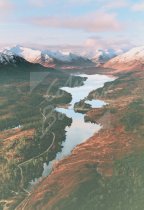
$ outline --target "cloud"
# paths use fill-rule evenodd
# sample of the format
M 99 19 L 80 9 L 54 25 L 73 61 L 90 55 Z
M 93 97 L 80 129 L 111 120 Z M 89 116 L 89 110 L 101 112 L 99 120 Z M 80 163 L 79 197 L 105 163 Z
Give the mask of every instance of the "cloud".
M 104 4 L 103 8 L 109 10 L 109 9 L 113 9 L 126 8 L 129 4 L 126 0 L 123 0 L 119 1 L 109 1 Z
M 102 49 L 107 49 L 111 48 L 116 49 L 129 49 L 135 46 L 128 40 L 129 39 L 117 37 L 113 38 L 114 37 L 105 39 L 104 38 L 97 36 L 95 37 L 91 37 L 86 40 L 84 44 L 87 48 Z
M 11 15 L 14 8 L 14 4 L 13 4 L 8 0 L 0 0 L 0 23 L 3 23 L 8 22 L 9 18 L 10 20 L 10 15 Z
M 3 13 L 7 11 L 7 10 L 11 10 L 13 6 L 9 0 L 0 0 L 0 12 L 4 12 Z
M 58 4 L 62 6 L 71 5 L 71 6 L 74 5 L 88 5 L 93 4 L 94 6 L 97 5 L 97 6 L 101 5 L 101 7 L 105 7 L 106 4 L 106 7 L 119 8 L 123 7 L 127 5 L 127 0 L 115 1 L 115 2 L 112 0 L 60 0 L 62 1 L 56 0 L 27 0 L 29 4 L 33 5 L 34 6 L 45 6 L 49 4 L 58 5 Z
M 144 11 L 144 2 L 140 2 L 138 3 L 137 3 L 132 6 L 132 10 L 135 11 Z
M 31 6 L 38 7 L 44 7 L 45 5 L 46 4 L 51 2 L 53 1 L 48 0 L 50 1 L 44 0 L 28 0 L 28 2 Z
M 117 19 L 115 14 L 112 14 L 104 12 L 95 12 L 97 13 L 92 13 L 88 15 L 78 16 L 79 17 L 74 16 L 68 17 L 55 17 L 51 16 L 45 17 L 39 17 L 31 18 L 28 22 L 30 21 L 33 24 L 42 26 L 46 27 L 57 28 L 76 29 L 85 30 L 83 31 L 97 32 L 112 31 L 116 31 L 120 30 L 122 26 L 121 26 L 120 22 Z

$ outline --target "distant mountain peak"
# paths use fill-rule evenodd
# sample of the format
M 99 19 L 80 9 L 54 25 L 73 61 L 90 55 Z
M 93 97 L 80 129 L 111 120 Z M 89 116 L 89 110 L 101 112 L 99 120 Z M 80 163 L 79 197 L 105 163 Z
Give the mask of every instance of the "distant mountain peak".
M 2 50 L 2 53 L 8 54 L 11 53 L 17 56 L 19 56 L 32 63 L 38 63 L 44 66 L 49 67 L 56 66 L 54 65 L 61 64 L 68 64 L 75 63 L 90 62 L 90 60 L 80 55 L 75 54 L 70 52 L 57 51 L 43 50 L 39 50 L 32 48 L 23 47 L 19 45 L 17 45 L 15 46 L 6 48 Z
M 2 53 L 6 55 L 10 55 L 9 54 L 21 57 L 22 58 L 31 63 L 37 63 L 42 65 L 46 67 L 52 67 L 71 66 L 86 65 L 90 65 L 99 66 L 104 64 L 111 59 L 125 51 L 121 49 L 117 50 L 113 49 L 104 49 L 88 50 L 82 51 L 78 53 L 74 53 L 70 50 L 54 50 L 56 51 L 48 50 L 41 50 L 33 48 L 25 47 L 24 47 L 20 45 L 16 45 L 14 46 L 5 48 L 1 50 L 0 51 Z
M 8 65 L 17 65 L 19 63 L 24 62 L 22 63 L 26 62 L 24 59 L 18 56 L 17 56 L 11 52 L 6 52 L 8 53 L 3 52 L 0 52 L 0 64 L 1 66 Z
M 109 49 L 105 48 L 107 49 L 100 49 L 90 50 L 83 53 L 83 55 L 84 55 L 90 59 L 93 60 L 91 61 L 97 65 L 95 66 L 100 66 L 100 65 L 104 64 L 111 59 L 124 52 L 126 51 L 123 49 L 115 49 L 107 48 Z
M 15 55 L 19 56 L 30 62 L 34 63 L 35 60 L 41 55 L 41 51 L 29 48 L 23 47 L 19 45 L 16 45 L 16 46 L 9 48 L 4 49 L 3 52 L 8 53 L 10 52 L 14 54 Z
M 111 68 L 121 70 L 129 70 L 138 68 L 140 69 L 144 69 L 144 46 L 139 46 L 141 47 L 135 47 L 130 50 L 127 52 L 112 59 L 105 64 L 104 67 L 109 68 Z

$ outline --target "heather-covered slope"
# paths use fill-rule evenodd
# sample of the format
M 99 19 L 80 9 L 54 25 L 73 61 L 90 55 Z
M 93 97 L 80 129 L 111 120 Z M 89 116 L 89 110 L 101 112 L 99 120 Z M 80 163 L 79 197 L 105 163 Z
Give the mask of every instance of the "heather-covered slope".
M 58 151 L 61 151 L 61 145 L 65 138 L 65 127 L 71 125 L 71 119 L 62 114 L 58 114 L 55 110 L 56 105 L 66 104 L 71 101 L 71 95 L 59 89 L 62 86 L 68 81 L 70 75 L 66 73 L 53 69 L 44 68 L 44 67 L 38 64 L 32 64 L 22 59 L 15 65 L 8 63 L 8 64 L 0 66 L 0 170 L 0 209 L 4 209 L 7 205 L 9 209 L 15 209 L 16 202 L 18 202 L 26 196 L 25 188 L 27 188 L 30 181 L 42 176 L 43 170 L 43 164 L 53 159 Z M 69 86 L 76 86 L 84 80 L 79 77 L 72 76 L 70 82 L 66 84 Z M 25 166 L 20 167 L 20 164 L 28 160 L 32 160 Z M 44 120 L 44 115 L 49 114 L 48 120 Z M 53 137 L 52 132 L 55 133 L 54 143 L 52 144 Z M 53 125 L 53 120 L 60 118 Z
M 89 98 L 98 98 L 106 100 L 110 104 L 101 109 L 93 109 L 87 113 L 87 120 L 101 122 L 104 126 L 100 133 L 95 135 L 86 142 L 76 147 L 70 156 L 61 161 L 54 167 L 53 171 L 49 176 L 39 183 L 30 196 L 22 204 L 19 209 L 23 207 L 27 210 L 37 210 L 41 209 L 56 210 L 74 210 L 72 209 L 83 210 L 91 209 L 100 210 L 112 210 L 123 209 L 142 210 L 144 197 L 143 192 L 144 183 L 143 185 L 144 172 L 142 167 L 143 163 L 143 152 L 144 148 L 143 137 L 144 115 L 143 108 L 144 104 L 143 102 L 144 74 L 141 70 L 136 72 L 121 75 L 118 79 L 113 82 L 107 83 L 104 88 L 92 92 L 89 96 Z

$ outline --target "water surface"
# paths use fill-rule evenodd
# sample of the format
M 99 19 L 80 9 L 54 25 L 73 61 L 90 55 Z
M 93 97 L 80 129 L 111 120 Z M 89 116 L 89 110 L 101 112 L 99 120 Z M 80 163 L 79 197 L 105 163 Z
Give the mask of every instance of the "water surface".
M 90 100 L 92 101 L 86 100 L 85 103 L 91 105 L 91 108 L 100 108 L 106 105 L 107 105 L 107 103 L 101 100 Z
M 72 95 L 72 100 L 70 106 L 67 108 L 56 108 L 56 111 L 66 114 L 67 117 L 72 118 L 72 124 L 71 126 L 66 128 L 66 138 L 62 145 L 62 151 L 58 153 L 57 152 L 56 158 L 47 165 L 45 162 L 44 167 L 44 169 L 42 177 L 47 176 L 51 171 L 54 162 L 60 160 L 69 155 L 74 148 L 81 143 L 82 143 L 99 131 L 101 129 L 102 125 L 98 124 L 94 124 L 90 122 L 85 122 L 84 119 L 84 114 L 78 113 L 75 112 L 73 108 L 75 103 L 86 98 L 90 92 L 104 86 L 105 83 L 108 82 L 112 81 L 116 78 L 104 75 L 97 75 L 99 74 L 94 75 L 90 75 L 82 74 L 81 77 L 87 77 L 87 80 L 85 81 L 83 86 L 69 88 L 71 87 L 64 87 L 60 89 L 64 90 Z M 92 100 L 94 101 L 86 101 L 92 105 L 92 108 L 97 108 L 101 107 L 106 104 L 104 101 L 96 100 Z

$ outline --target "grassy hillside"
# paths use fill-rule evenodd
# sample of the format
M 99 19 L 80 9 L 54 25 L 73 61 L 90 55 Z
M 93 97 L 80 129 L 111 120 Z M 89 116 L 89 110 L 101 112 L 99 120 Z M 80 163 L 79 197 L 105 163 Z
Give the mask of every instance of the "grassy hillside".
M 119 78 L 112 82 L 108 83 L 102 88 L 92 91 L 88 97 L 90 99 L 102 99 L 109 103 L 104 108 L 92 109 L 86 113 L 87 120 L 94 122 L 100 123 L 103 125 L 103 129 L 88 140 L 75 148 L 71 155 L 58 163 L 54 169 L 52 174 L 41 182 L 30 196 L 25 209 L 30 210 L 38 209 L 63 210 L 73 210 L 71 209 L 84 210 L 90 209 L 99 210 L 142 210 L 144 205 L 143 185 L 144 175 L 143 165 L 144 143 L 144 132 L 143 134 L 144 123 L 143 100 L 144 96 L 143 92 L 144 86 L 144 71 L 134 71 L 131 73 L 124 73 L 119 75 Z
M 69 74 L 53 69 L 48 69 L 36 64 L 23 63 L 16 66 L 1 66 L 0 69 L 0 151 L 0 166 L 1 170 L 0 175 L 0 205 L 5 207 L 6 203 L 2 200 L 10 199 L 10 203 L 15 200 L 15 196 L 21 197 L 25 197 L 26 193 L 24 190 L 28 185 L 30 181 L 41 176 L 43 171 L 43 163 L 48 162 L 53 159 L 58 151 L 61 151 L 62 146 L 61 145 L 65 138 L 65 127 L 71 125 L 71 120 L 64 115 L 59 114 L 54 110 L 57 105 L 60 105 L 70 103 L 71 99 L 71 95 L 58 89 L 63 86 L 76 86 L 83 83 L 83 80 L 79 77 L 70 76 Z M 55 133 L 55 140 L 53 145 L 49 151 L 45 152 L 52 143 L 53 137 L 52 133 Z M 31 159 L 33 160 L 19 167 L 19 164 Z

